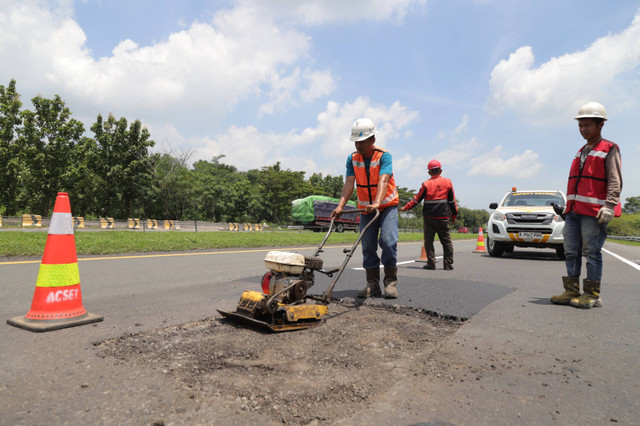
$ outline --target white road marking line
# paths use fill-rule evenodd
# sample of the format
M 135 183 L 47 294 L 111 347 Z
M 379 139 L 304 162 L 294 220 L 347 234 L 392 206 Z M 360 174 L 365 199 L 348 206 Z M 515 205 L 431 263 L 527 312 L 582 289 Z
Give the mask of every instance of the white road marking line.
M 611 255 L 625 263 L 640 271 L 640 265 L 639 265 L 608 250 L 603 248 L 602 251 L 603 251 Z
M 414 260 L 409 260 L 411 261 L 397 262 L 397 265 L 401 265 L 405 264 L 416 263 L 416 261 Z M 366 268 L 359 267 L 355 267 L 351 269 L 354 270 L 363 270 Z M 441 259 L 444 257 L 442 256 L 436 256 L 436 259 Z M 382 268 L 385 266 L 381 265 L 380 264 L 380 268 Z

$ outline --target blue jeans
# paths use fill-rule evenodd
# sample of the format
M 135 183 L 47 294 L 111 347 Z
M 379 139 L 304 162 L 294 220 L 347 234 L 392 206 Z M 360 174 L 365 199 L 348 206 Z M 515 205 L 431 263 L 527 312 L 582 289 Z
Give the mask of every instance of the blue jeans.
M 399 221 L 398 220 L 398 210 L 396 206 L 385 208 L 380 212 L 380 216 L 378 220 L 370 226 L 362 236 L 363 268 L 368 269 L 379 268 L 381 262 L 386 267 L 396 267 L 397 261 L 397 249 Z M 374 214 L 369 215 L 361 214 L 360 219 L 360 228 L 362 229 L 374 218 Z M 377 251 L 378 243 L 382 251 L 381 258 L 378 256 Z
M 567 270 L 567 276 L 573 277 L 577 277 L 581 276 L 582 256 L 586 258 L 587 279 L 593 281 L 601 281 L 602 273 L 602 255 L 601 251 L 607 236 L 607 223 L 599 224 L 596 218 L 591 216 L 579 215 L 572 211 L 567 214 L 563 231 L 564 245 L 566 258 L 565 262 Z

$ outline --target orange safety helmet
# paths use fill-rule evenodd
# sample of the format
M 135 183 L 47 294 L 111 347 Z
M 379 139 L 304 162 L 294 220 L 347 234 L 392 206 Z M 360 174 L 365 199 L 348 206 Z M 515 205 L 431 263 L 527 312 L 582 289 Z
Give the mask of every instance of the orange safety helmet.
M 440 169 L 441 168 L 441 164 L 438 160 L 434 159 L 428 163 L 428 170 Z

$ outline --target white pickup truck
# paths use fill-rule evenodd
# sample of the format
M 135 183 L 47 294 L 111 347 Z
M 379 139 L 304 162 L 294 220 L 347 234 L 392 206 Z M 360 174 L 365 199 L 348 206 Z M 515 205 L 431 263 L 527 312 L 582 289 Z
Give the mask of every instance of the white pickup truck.
M 553 248 L 561 259 L 565 258 L 562 233 L 564 226 L 564 219 L 554 211 L 553 204 L 563 208 L 566 204 L 566 197 L 563 192 L 555 190 L 535 190 L 519 191 L 514 187 L 511 192 L 507 193 L 500 203 L 491 203 L 489 207 L 494 210 L 489 219 L 487 229 L 487 250 L 490 256 L 499 257 L 505 252 L 512 253 L 515 247 Z

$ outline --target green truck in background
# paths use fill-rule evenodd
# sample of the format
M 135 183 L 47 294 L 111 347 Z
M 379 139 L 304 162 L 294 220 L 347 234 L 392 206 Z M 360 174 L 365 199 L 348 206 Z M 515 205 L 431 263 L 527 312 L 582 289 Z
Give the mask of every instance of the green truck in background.
M 295 224 L 304 228 L 302 229 L 310 229 L 318 232 L 328 229 L 331 219 L 330 217 L 332 212 L 338 205 L 339 199 L 323 196 L 314 195 L 292 201 L 292 218 Z M 352 230 L 359 233 L 360 227 L 359 228 L 360 215 L 358 212 L 349 212 L 357 209 L 357 204 L 350 200 L 345 207 L 340 217 L 334 220 L 334 230 L 340 233 L 346 230 Z

